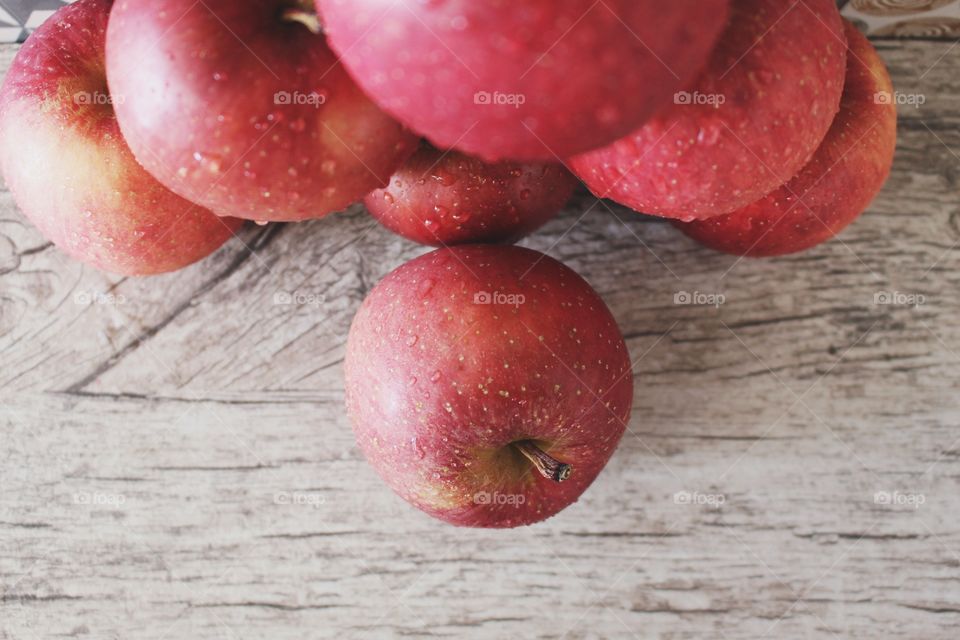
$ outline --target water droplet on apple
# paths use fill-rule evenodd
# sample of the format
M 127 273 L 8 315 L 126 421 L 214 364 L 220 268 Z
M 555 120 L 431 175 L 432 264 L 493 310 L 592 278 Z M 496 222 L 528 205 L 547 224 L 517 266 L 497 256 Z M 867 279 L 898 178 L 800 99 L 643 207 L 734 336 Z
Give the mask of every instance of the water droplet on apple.
M 384 192 L 383 199 L 388 205 L 393 205 L 395 202 L 395 198 L 388 192 Z
M 229 77 L 227 73 L 223 72 L 213 72 L 213 79 L 219 82 L 228 80 Z
M 458 176 L 442 168 L 438 168 L 432 176 L 434 180 L 445 186 L 451 186 L 458 182 Z
M 331 175 L 335 173 L 337 169 L 337 165 L 336 161 L 332 160 L 324 160 L 321 165 L 321 170 L 324 174 Z
M 435 371 L 434 371 L 430 378 L 431 383 L 432 382 L 437 382 L 440 378 L 442 373 L 438 370 Z
M 193 155 L 194 160 L 209 172 L 213 174 L 218 174 L 221 168 L 221 161 L 219 157 L 212 154 L 206 154 L 196 150 Z
M 421 446 L 420 446 L 416 437 L 410 438 L 410 445 L 413 450 L 414 456 L 418 459 L 423 459 L 425 456 L 425 452 Z
M 434 279 L 427 278 L 420 284 L 419 289 L 419 294 L 421 299 L 426 297 L 434 287 L 435 283 Z
M 406 345 L 411 347 L 415 345 L 419 339 L 417 335 L 412 334 L 407 337 L 406 341 Z
M 698 130 L 697 139 L 698 143 L 709 146 L 717 143 L 720 137 L 721 133 L 719 128 L 713 125 L 709 125 Z

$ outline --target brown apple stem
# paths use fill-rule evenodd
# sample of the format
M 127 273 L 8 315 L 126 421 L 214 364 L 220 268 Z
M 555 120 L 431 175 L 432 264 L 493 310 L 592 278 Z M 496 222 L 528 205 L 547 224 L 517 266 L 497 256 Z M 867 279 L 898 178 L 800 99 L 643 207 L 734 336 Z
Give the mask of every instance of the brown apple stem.
M 543 477 L 559 483 L 568 479 L 572 472 L 572 467 L 568 464 L 560 462 L 545 452 L 530 440 L 512 443 L 537 469 Z
M 307 27 L 313 34 L 321 34 L 323 31 L 323 26 L 317 14 L 305 9 L 293 7 L 284 10 L 281 17 L 284 21 L 296 22 L 300 23 Z

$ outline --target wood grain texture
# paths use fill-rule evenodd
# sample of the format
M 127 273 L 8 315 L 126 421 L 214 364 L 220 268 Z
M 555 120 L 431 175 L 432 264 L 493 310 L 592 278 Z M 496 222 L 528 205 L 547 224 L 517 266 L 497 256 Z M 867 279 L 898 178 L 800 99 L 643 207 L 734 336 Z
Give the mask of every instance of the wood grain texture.
M 624 329 L 634 359 L 637 400 L 629 432 L 610 466 L 579 503 L 546 523 L 521 530 L 494 532 L 453 529 L 413 511 L 381 484 L 356 450 L 342 406 L 344 341 L 351 317 L 373 283 L 422 250 L 380 229 L 360 208 L 313 223 L 247 229 L 212 258 L 183 272 L 147 280 L 108 277 L 71 262 L 43 240 L 18 213 L 8 191 L 0 196 L 0 638 L 237 639 L 433 637 L 656 638 L 955 638 L 960 618 L 960 413 L 957 406 L 960 366 L 960 75 L 951 43 L 883 42 L 881 48 L 901 92 L 926 95 L 922 108 L 903 107 L 895 174 L 868 214 L 834 242 L 797 257 L 743 262 L 699 248 L 668 225 L 580 194 L 557 221 L 523 244 L 549 252 L 583 274 L 602 293 Z M 723 294 L 719 307 L 673 304 L 677 292 Z M 879 291 L 924 297 L 920 306 L 875 304 Z M 4 70 L 15 49 L 0 49 Z M 277 304 L 287 293 L 302 303 Z

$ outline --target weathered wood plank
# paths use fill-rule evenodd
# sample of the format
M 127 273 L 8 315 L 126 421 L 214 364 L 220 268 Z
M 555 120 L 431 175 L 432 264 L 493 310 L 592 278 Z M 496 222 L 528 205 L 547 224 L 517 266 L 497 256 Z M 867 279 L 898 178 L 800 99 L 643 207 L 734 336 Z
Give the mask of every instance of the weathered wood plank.
M 343 412 L 341 359 L 349 321 L 368 289 L 390 270 L 424 251 L 376 227 L 360 208 L 313 223 L 248 229 L 211 259 L 180 273 L 148 280 L 113 278 L 71 263 L 43 241 L 16 210 L 9 193 L 0 191 L 0 602 L 0 637 L 197 638 L 403 637 L 952 638 L 960 618 L 960 519 L 956 494 L 960 467 L 958 252 L 960 230 L 960 78 L 951 44 L 881 43 L 900 91 L 926 95 L 926 105 L 902 108 L 902 132 L 894 176 L 867 216 L 836 241 L 804 255 L 768 261 L 739 261 L 700 249 L 667 225 L 580 194 L 560 218 L 524 244 L 551 253 L 582 273 L 603 294 L 623 327 L 636 364 L 637 406 L 621 451 L 580 503 L 545 524 L 519 531 L 488 532 L 451 529 L 414 512 L 382 486 L 355 447 Z M 677 292 L 723 293 L 727 302 L 717 308 L 673 304 Z M 878 291 L 925 296 L 920 307 L 874 304 Z M 295 293 L 312 304 L 275 305 L 277 293 Z M 685 495 L 722 505 L 677 503 Z M 876 493 L 890 494 L 892 504 L 877 504 Z M 0 48 L 3 69 L 13 49 Z

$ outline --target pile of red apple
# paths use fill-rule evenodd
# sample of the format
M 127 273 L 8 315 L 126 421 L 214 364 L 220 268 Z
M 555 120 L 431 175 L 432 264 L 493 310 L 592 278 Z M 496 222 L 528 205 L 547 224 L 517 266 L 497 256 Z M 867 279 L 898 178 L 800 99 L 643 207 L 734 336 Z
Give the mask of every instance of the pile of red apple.
M 541 253 L 508 246 L 553 218 L 581 181 L 597 196 L 674 221 L 680 230 L 711 248 L 745 256 L 775 256 L 807 249 L 836 235 L 869 205 L 889 174 L 896 140 L 896 116 L 889 75 L 871 44 L 840 16 L 834 0 L 395 0 L 116 0 L 80 0 L 65 7 L 33 34 L 18 53 L 0 94 L 0 161 L 7 184 L 27 218 L 64 252 L 99 269 L 133 276 L 172 271 L 201 260 L 227 241 L 245 220 L 293 222 L 322 217 L 361 200 L 384 226 L 416 242 L 443 247 L 395 270 L 369 294 L 350 329 L 346 365 L 347 404 L 360 446 L 385 481 L 408 502 L 455 525 L 510 527 L 546 519 L 578 499 L 610 459 L 628 423 L 633 395 L 631 364 L 621 332 L 603 301 L 578 274 Z

